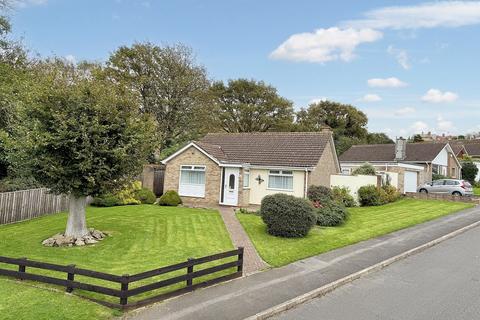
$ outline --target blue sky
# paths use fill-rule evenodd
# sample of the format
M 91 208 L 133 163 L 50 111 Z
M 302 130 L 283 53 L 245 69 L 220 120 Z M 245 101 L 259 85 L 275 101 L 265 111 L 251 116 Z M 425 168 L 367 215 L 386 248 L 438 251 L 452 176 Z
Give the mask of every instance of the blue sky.
M 357 106 L 369 116 L 369 130 L 387 132 L 392 137 L 424 131 L 455 134 L 480 131 L 480 2 L 472 1 L 433 2 L 403 1 L 400 7 L 397 1 L 270 1 L 239 0 L 235 1 L 183 0 L 162 1 L 146 0 L 23 0 L 12 15 L 15 35 L 23 37 L 26 45 L 43 56 L 54 54 L 79 61 L 83 59 L 103 61 L 120 45 L 129 45 L 136 41 L 149 41 L 160 44 L 184 43 L 192 47 L 196 54 L 198 62 L 206 67 L 211 78 L 223 80 L 241 77 L 262 80 L 278 88 L 280 94 L 293 101 L 297 109 L 317 99 L 328 99 Z

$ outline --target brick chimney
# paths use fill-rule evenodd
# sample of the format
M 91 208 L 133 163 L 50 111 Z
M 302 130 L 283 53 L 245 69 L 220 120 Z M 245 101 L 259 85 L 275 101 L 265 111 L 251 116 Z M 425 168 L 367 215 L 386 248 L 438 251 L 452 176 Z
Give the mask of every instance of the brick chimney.
M 406 156 L 406 154 L 407 140 L 402 137 L 396 139 L 395 148 L 395 161 L 398 161 L 405 160 Z

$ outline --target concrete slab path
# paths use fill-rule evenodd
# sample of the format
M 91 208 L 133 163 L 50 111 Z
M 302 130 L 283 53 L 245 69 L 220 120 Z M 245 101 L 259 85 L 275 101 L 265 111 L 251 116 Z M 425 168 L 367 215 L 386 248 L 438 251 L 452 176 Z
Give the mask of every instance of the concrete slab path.
M 124 319 L 160 319 L 164 320 L 183 319 L 194 319 L 198 320 L 207 319 L 243 319 L 280 304 L 375 264 L 476 222 L 480 221 L 480 208 L 477 207 L 454 214 L 386 235 L 296 262 L 283 267 L 261 272 L 216 286 L 207 288 L 176 298 L 138 310 L 126 315 Z

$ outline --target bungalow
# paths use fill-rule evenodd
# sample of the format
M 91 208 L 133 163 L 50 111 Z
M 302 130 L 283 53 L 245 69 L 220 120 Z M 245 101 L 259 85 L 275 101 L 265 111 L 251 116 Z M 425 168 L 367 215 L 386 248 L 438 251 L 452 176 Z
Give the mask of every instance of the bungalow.
M 165 174 L 164 190 L 176 190 L 187 205 L 211 207 L 219 205 L 239 206 L 258 205 L 267 194 L 283 193 L 305 198 L 310 185 L 330 186 L 330 174 L 340 173 L 340 168 L 331 131 L 324 130 L 316 133 L 290 132 L 243 133 L 209 133 L 201 140 L 191 142 L 161 162 L 166 165 Z
M 461 178 L 461 165 L 452 148 L 449 143 L 407 143 L 405 139 L 401 138 L 394 144 L 354 145 L 339 157 L 343 174 L 349 174 L 357 167 L 366 162 L 370 163 L 381 173 L 390 172 L 394 172 L 398 173 L 398 188 L 400 192 L 416 192 L 417 186 L 432 180 L 432 173 L 439 174 L 453 178 Z

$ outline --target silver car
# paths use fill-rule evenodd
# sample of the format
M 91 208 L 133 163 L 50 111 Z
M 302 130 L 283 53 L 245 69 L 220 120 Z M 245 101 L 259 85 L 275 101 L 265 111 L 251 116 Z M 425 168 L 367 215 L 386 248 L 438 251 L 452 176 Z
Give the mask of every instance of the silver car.
M 417 188 L 417 192 L 424 193 L 434 193 L 447 194 L 461 196 L 469 196 L 473 195 L 473 188 L 471 184 L 465 180 L 449 179 L 440 179 L 423 185 Z

